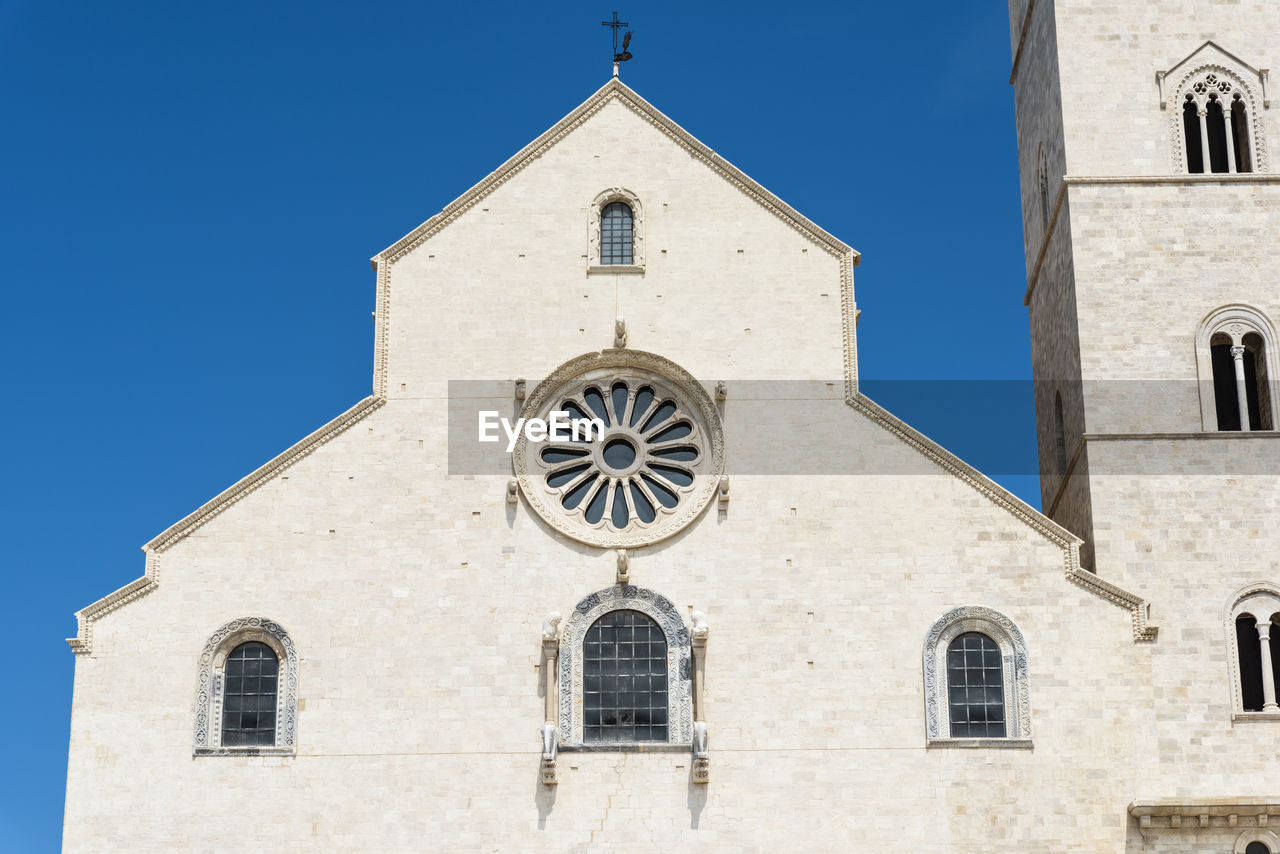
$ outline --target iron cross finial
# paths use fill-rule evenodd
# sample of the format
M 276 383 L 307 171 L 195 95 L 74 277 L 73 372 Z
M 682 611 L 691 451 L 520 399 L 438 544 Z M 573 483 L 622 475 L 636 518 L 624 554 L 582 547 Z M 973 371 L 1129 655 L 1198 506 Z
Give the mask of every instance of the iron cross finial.
M 629 30 L 624 36 L 621 53 L 618 49 L 618 32 L 620 28 L 628 27 L 629 23 L 618 20 L 618 13 L 614 10 L 611 21 L 602 21 L 601 25 L 612 29 L 613 59 L 616 75 L 616 64 L 633 58 L 628 49 L 632 34 Z

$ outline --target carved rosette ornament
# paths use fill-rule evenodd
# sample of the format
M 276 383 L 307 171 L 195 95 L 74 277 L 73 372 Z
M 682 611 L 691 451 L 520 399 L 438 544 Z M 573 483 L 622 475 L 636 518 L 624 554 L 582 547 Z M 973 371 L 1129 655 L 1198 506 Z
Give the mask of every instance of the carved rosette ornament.
M 583 543 L 604 548 L 633 548 L 655 543 L 676 533 L 698 517 L 715 493 L 724 467 L 724 440 L 718 411 L 704 388 L 688 373 L 665 358 L 642 351 L 616 349 L 584 355 L 561 366 L 532 392 L 521 416 L 551 420 L 553 412 L 565 412 L 572 421 L 595 421 L 604 427 L 591 433 L 564 431 L 533 443 L 522 431 L 514 449 L 513 466 L 522 491 L 532 508 L 553 528 Z

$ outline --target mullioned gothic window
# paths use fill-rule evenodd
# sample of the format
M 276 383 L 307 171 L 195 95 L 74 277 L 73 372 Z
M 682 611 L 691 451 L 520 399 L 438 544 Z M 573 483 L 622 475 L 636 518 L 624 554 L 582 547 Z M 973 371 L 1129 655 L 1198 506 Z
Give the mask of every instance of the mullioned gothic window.
M 1171 131 L 1173 171 L 1192 174 L 1224 174 L 1268 171 L 1266 136 L 1261 125 L 1261 111 L 1269 106 L 1266 71 L 1254 68 L 1211 42 L 1207 42 L 1170 70 L 1157 73 L 1162 107 L 1168 111 Z
M 1001 613 L 981 606 L 966 606 L 950 610 L 934 623 L 926 637 L 924 652 L 926 715 L 926 742 L 931 746 L 982 747 L 1031 746 L 1031 719 L 1029 699 L 1029 664 L 1025 640 L 1016 625 Z

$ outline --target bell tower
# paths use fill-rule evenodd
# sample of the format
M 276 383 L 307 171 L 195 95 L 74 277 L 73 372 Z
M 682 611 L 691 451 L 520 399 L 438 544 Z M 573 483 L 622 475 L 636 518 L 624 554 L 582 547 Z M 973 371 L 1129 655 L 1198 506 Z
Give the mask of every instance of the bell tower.
M 1024 300 L 1030 314 L 1043 511 L 1085 540 L 1081 563 L 1106 579 L 1148 592 L 1223 583 L 1278 574 L 1273 544 L 1280 540 L 1280 446 L 1275 324 L 1280 317 L 1280 176 L 1270 171 L 1269 152 L 1277 126 L 1271 107 L 1269 67 L 1280 55 L 1280 4 L 1195 0 L 1100 7 L 1089 0 L 1009 0 L 1026 264 Z

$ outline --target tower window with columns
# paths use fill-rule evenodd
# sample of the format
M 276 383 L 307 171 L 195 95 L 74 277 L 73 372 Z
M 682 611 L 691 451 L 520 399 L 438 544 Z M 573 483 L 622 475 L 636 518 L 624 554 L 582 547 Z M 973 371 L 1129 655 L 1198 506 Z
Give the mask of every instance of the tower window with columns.
M 1277 390 L 1271 377 L 1275 376 L 1273 347 L 1274 331 L 1268 319 L 1257 310 L 1237 304 L 1217 310 L 1202 323 L 1197 339 L 1197 350 L 1200 363 L 1202 414 L 1205 429 L 1211 431 L 1253 431 L 1274 429 Z
M 1277 702 L 1277 686 L 1280 682 L 1280 591 L 1267 585 L 1258 585 L 1239 596 L 1231 610 L 1230 622 L 1234 631 L 1234 677 L 1237 690 L 1236 713 L 1280 713 L 1280 706 Z
M 1209 68 L 1188 78 L 1182 101 L 1182 117 L 1186 172 L 1194 174 L 1205 173 L 1248 173 L 1254 171 L 1254 157 L 1251 136 L 1250 101 L 1243 83 L 1221 69 Z

